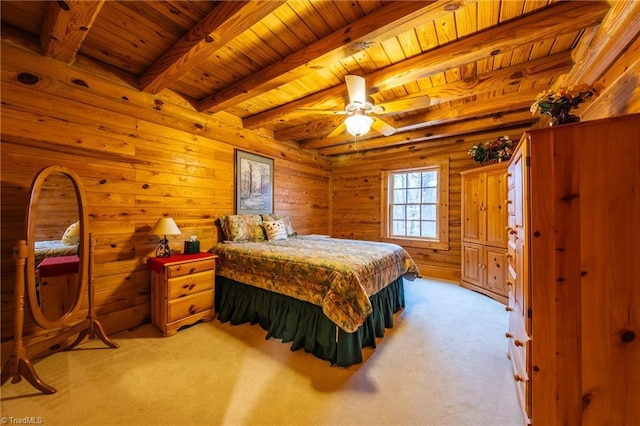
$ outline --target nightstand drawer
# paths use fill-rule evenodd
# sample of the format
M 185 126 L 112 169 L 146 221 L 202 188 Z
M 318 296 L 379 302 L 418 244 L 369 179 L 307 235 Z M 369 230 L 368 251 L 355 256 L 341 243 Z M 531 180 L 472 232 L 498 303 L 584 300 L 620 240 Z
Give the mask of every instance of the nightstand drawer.
M 213 309 L 213 292 L 205 292 L 169 301 L 168 306 L 168 322 L 171 322 L 183 319 L 201 312 Z
M 209 271 L 186 275 L 170 279 L 168 287 L 169 294 L 167 299 L 171 300 L 187 296 L 198 293 L 202 291 L 212 289 L 214 284 L 214 270 L 207 270 Z
M 167 278 L 173 278 L 191 274 L 195 274 L 201 272 L 209 270 L 213 270 L 215 267 L 215 258 L 206 259 L 172 265 L 166 267 Z

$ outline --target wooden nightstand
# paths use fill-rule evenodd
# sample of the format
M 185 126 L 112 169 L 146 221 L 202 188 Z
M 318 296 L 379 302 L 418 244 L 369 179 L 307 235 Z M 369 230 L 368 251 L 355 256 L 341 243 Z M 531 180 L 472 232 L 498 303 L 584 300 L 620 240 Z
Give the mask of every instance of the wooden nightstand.
M 210 321 L 214 316 L 214 298 L 215 262 L 218 256 L 208 253 L 200 253 L 196 254 L 178 254 L 165 258 L 148 258 L 147 265 L 151 272 L 151 315 L 153 324 L 160 328 L 165 336 L 173 335 L 183 326 L 193 324 L 199 320 Z

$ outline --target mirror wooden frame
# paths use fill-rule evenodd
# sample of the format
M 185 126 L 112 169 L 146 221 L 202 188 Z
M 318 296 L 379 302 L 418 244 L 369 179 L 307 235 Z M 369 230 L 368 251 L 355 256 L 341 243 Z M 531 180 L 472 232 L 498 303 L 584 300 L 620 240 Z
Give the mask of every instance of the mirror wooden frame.
M 28 244 L 25 240 L 18 241 L 13 251 L 16 268 L 14 295 L 15 300 L 14 323 L 14 343 L 12 353 L 2 368 L 0 380 L 2 385 L 12 376 L 12 383 L 19 383 L 23 377 L 36 388 L 46 394 L 56 393 L 56 389 L 43 382 L 38 376 L 27 354 L 23 336 L 25 309 L 25 292 L 28 296 L 32 314 L 38 325 L 46 329 L 56 329 L 60 331 L 49 339 L 67 338 L 78 332 L 77 338 L 69 345 L 63 346 L 62 350 L 70 350 L 83 341 L 87 337 L 91 340 L 98 338 L 111 348 L 119 348 L 118 344 L 109 339 L 101 325 L 95 318 L 93 270 L 93 248 L 95 243 L 88 231 L 88 225 L 83 187 L 78 176 L 68 169 L 61 166 L 52 166 L 42 170 L 37 174 L 32 187 L 30 204 L 27 213 L 26 223 Z M 48 320 L 39 308 L 35 283 L 35 214 L 42 187 L 47 177 L 55 173 L 62 173 L 70 178 L 76 192 L 80 225 L 79 278 L 81 283 L 77 287 L 76 297 L 69 310 L 56 320 Z M 88 297 L 88 313 L 84 320 L 77 318 L 84 296 Z M 27 278 L 25 281 L 25 264 L 27 268 Z
M 70 170 L 60 166 L 52 166 L 42 170 L 36 177 L 32 186 L 31 195 L 26 220 L 28 250 L 26 263 L 27 267 L 26 282 L 28 299 L 34 319 L 39 326 L 48 329 L 59 328 L 68 325 L 73 321 L 77 321 L 76 317 L 81 305 L 82 297 L 87 290 L 88 278 L 89 251 L 88 222 L 84 192 L 79 176 Z M 80 232 L 80 237 L 78 253 L 79 261 L 78 279 L 80 284 L 76 286 L 76 293 L 71 306 L 60 318 L 53 320 L 46 318 L 39 306 L 36 284 L 35 246 L 37 218 L 37 213 L 43 188 L 49 177 L 56 174 L 61 174 L 69 178 L 75 190 Z

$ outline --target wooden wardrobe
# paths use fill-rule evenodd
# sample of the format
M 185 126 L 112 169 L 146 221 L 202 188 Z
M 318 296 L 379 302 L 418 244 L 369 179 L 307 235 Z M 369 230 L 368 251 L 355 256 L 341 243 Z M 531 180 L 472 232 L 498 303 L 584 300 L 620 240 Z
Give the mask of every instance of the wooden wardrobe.
M 508 171 L 509 221 L 508 261 L 509 313 L 508 349 L 520 400 L 526 420 L 536 425 L 632 425 L 640 418 L 640 113 L 618 117 L 535 130 L 524 135 L 510 162 Z
M 462 257 L 461 286 L 477 291 L 506 304 L 507 300 L 508 290 L 505 284 L 507 267 L 506 256 L 507 238 L 504 230 L 507 225 L 507 186 L 506 182 L 507 162 L 502 162 L 465 171 L 461 173 L 462 194 Z

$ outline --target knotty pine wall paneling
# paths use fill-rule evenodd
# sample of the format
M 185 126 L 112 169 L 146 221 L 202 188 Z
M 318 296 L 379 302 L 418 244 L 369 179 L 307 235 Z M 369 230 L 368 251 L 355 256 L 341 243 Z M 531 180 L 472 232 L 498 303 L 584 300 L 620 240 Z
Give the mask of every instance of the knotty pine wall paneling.
M 80 57 L 75 67 L 60 63 L 29 51 L 9 38 L 2 38 L 2 137 L 1 182 L 2 204 L 1 265 L 2 341 L 10 341 L 13 331 L 15 265 L 10 252 L 16 241 L 25 238 L 25 219 L 31 184 L 36 173 L 48 165 L 63 165 L 79 175 L 86 193 L 90 229 L 96 241 L 94 268 L 97 316 L 110 334 L 149 321 L 150 282 L 145 260 L 154 253 L 160 237 L 148 234 L 158 217 L 172 216 L 183 234 L 169 237 L 172 249 L 181 251 L 183 241 L 194 235 L 199 236 L 202 250 L 207 250 L 222 238 L 214 221 L 221 215 L 234 213 L 234 149 L 240 149 L 275 159 L 275 212 L 292 215 L 294 225 L 300 233 L 328 233 L 329 185 L 329 163 L 315 155 L 241 128 L 226 120 L 198 113 L 184 101 L 172 102 L 173 93 L 155 96 L 139 92 L 127 76 L 120 76 Z M 31 321 L 25 325 L 25 335 L 39 337 L 47 334 Z M 31 84 L 25 83 L 24 75 L 34 76 Z M 55 221 L 56 212 L 52 210 L 50 220 Z

